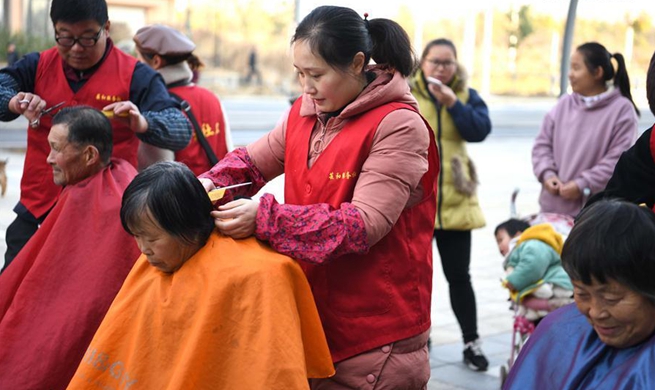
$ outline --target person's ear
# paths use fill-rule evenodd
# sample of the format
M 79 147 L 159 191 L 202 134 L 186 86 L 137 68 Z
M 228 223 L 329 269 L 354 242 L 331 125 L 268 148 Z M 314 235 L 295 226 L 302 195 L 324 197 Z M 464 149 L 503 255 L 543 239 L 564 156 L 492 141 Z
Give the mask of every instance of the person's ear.
M 604 81 L 604 72 L 601 66 L 598 66 L 592 74 L 594 79 L 600 81 Z
M 152 59 L 151 62 L 152 67 L 156 70 L 162 68 L 164 65 L 164 61 L 162 57 L 160 56 L 161 55 L 155 54 Z
M 103 30 L 105 30 L 105 37 L 109 38 L 109 26 L 111 26 L 111 22 L 109 20 L 105 22 L 105 23 L 102 27 Z
M 100 155 L 98 150 L 95 146 L 91 145 L 87 145 L 82 152 L 86 167 L 87 166 L 93 166 L 100 163 Z
M 365 61 L 365 57 L 364 53 L 360 52 L 356 53 L 351 64 L 351 70 L 352 70 L 354 74 L 358 74 L 362 73 L 365 66 L 366 66 Z

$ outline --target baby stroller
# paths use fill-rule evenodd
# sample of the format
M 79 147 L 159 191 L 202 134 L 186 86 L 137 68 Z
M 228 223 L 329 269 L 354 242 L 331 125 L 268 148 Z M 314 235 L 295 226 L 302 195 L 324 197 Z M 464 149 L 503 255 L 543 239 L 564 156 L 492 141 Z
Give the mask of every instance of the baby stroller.
M 511 341 L 510 356 L 506 365 L 501 365 L 500 369 L 501 389 L 504 384 L 508 374 L 517 357 L 519 352 L 534 330 L 541 318 L 527 318 L 522 309 L 521 297 L 516 293 L 512 300 L 512 307 L 514 310 L 513 320 L 514 319 L 512 336 Z M 519 216 L 516 209 L 516 199 L 520 190 L 516 189 L 512 192 L 510 207 L 510 213 L 512 218 L 521 219 L 526 222 L 531 226 L 546 223 L 550 224 L 556 232 L 560 233 L 565 241 L 573 226 L 574 220 L 571 216 L 549 213 L 541 213 L 533 214 L 523 217 Z M 570 302 L 573 301 L 571 297 Z

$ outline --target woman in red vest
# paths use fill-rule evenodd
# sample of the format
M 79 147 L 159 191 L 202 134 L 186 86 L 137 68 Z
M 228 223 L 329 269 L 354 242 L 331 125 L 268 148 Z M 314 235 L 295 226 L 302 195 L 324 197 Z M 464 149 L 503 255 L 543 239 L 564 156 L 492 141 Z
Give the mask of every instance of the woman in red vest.
M 208 170 L 232 148 L 227 120 L 218 97 L 211 91 L 197 85 L 193 82 L 194 73 L 188 62 L 192 61 L 201 66 L 202 62 L 193 54 L 196 44 L 179 31 L 167 26 L 157 24 L 140 28 L 133 38 L 135 45 L 138 59 L 158 72 L 162 77 L 172 97 L 180 102 L 193 127 L 193 134 L 190 142 L 185 148 L 174 153 L 174 159 L 187 165 L 194 174 L 198 175 Z M 141 143 L 140 148 L 139 165 L 146 167 L 156 161 L 173 159 L 172 151 Z
M 420 115 L 406 80 L 416 63 L 407 34 L 397 23 L 386 19 L 366 20 L 349 8 L 325 6 L 315 9 L 300 23 L 293 38 L 293 61 L 303 92 L 283 121 L 271 132 L 256 142 L 227 154 L 223 161 L 199 177 L 206 189 L 251 181 L 252 185 L 228 191 L 227 202 L 235 195 L 253 195 L 268 181 L 285 173 L 285 204 L 280 204 L 268 193 L 257 200 L 241 199 L 224 204 L 212 213 L 221 232 L 236 238 L 254 235 L 282 253 L 298 259 L 312 287 L 337 373 L 333 378 L 312 380 L 312 389 L 381 387 L 390 388 L 421 389 L 426 386 L 430 373 L 427 345 L 432 281 L 432 261 L 431 240 L 436 208 L 436 179 L 439 169 L 437 152 L 432 132 Z

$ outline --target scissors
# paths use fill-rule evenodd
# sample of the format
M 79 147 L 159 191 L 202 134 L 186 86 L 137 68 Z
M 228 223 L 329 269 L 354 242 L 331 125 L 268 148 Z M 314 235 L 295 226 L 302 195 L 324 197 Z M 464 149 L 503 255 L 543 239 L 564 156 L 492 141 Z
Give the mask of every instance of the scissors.
M 43 110 L 38 114 L 37 118 L 30 122 L 30 127 L 33 128 L 38 128 L 40 124 L 40 119 L 42 115 L 47 114 L 52 116 L 51 111 L 65 104 L 65 101 L 62 101 L 62 102 Z

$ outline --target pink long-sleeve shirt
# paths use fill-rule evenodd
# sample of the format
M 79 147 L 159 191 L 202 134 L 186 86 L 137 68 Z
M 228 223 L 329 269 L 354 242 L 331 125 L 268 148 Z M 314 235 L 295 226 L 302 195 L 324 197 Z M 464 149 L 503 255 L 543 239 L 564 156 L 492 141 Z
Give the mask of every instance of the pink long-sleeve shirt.
M 573 180 L 581 191 L 587 188 L 594 194 L 604 189 L 621 154 L 635 143 L 637 135 L 637 115 L 630 100 L 622 96 L 616 88 L 591 106 L 586 105 L 579 94 L 575 93 L 562 97 L 557 104 L 545 117 L 540 132 L 535 141 L 532 152 L 533 171 L 538 180 L 542 183 L 550 177 L 558 176 L 563 184 Z M 568 200 L 556 195 L 552 195 L 542 188 L 539 200 L 541 211 L 576 216 L 586 200 L 586 196 L 576 200 Z
M 352 201 L 343 204 L 339 210 L 328 210 L 325 205 L 302 206 L 280 205 L 268 194 L 261 198 L 258 212 L 256 236 L 269 241 L 276 250 L 276 240 L 294 240 L 304 247 L 285 254 L 311 262 L 320 262 L 347 253 L 364 253 L 389 232 L 404 209 L 413 205 L 421 199 L 423 190 L 418 183 L 428 169 L 427 153 L 429 144 L 429 135 L 419 114 L 406 110 L 397 110 L 386 116 L 378 126 L 370 153 L 358 178 Z M 375 68 L 376 78 L 338 115 L 327 119 L 323 114 L 316 112 L 313 102 L 305 95 L 300 113 L 304 116 L 315 115 L 319 118 L 310 138 L 310 144 L 314 145 L 323 136 L 322 145 L 309 148 L 308 166 L 311 166 L 351 117 L 388 102 L 399 102 L 408 104 L 418 109 L 415 98 L 411 95 L 407 82 L 399 73 L 386 71 Z M 284 172 L 285 141 L 287 121 L 286 117 L 272 131 L 262 138 L 247 146 L 246 151 L 238 150 L 227 155 L 225 159 L 200 177 L 210 178 L 217 185 L 225 185 L 241 181 L 266 182 Z M 336 239 L 335 243 L 312 239 L 306 231 L 309 225 L 313 231 L 324 230 L 323 234 L 311 236 Z M 323 252 L 323 258 L 303 258 L 309 252 Z M 311 251 L 308 247 L 321 247 L 321 251 Z M 243 174 L 244 178 L 235 176 Z

